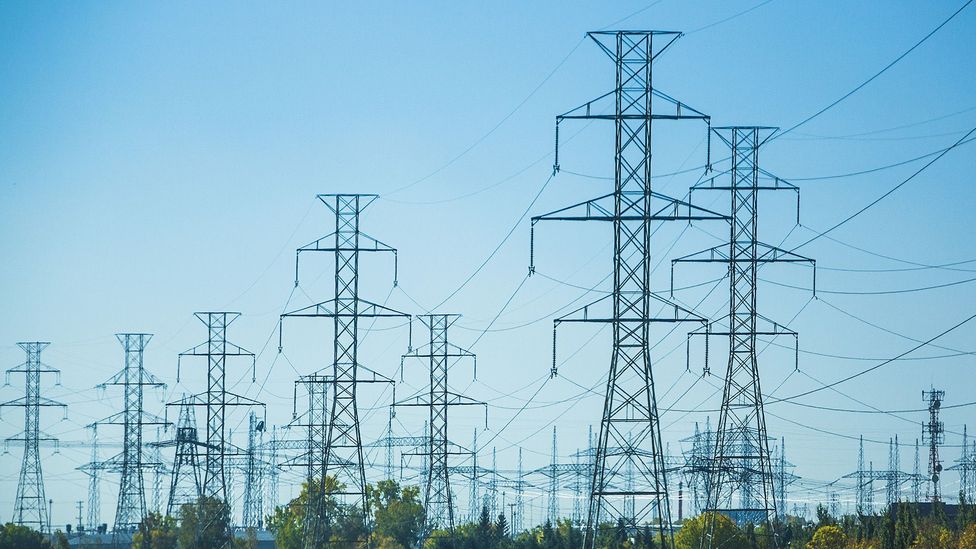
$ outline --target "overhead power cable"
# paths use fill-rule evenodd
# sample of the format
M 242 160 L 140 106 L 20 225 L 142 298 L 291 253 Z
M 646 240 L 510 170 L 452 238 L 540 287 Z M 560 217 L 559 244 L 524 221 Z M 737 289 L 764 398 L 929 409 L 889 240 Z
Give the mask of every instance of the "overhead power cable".
M 893 60 L 880 70 L 842 96 L 813 114 L 802 120 L 793 126 L 773 137 L 773 139 L 779 138 L 789 133 L 813 120 L 848 98 L 860 90 L 883 74 L 928 40 L 971 4 L 973 0 L 968 0 L 959 8 L 921 39 L 900 55 Z

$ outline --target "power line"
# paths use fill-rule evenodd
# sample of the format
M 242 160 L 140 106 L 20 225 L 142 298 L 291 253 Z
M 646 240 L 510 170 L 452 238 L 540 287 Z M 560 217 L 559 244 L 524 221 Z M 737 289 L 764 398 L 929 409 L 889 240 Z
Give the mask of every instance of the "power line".
M 971 4 L 973 0 L 968 0 L 951 15 L 911 47 L 870 77 L 842 96 L 828 105 L 784 131 L 773 137 L 773 139 L 781 137 L 789 133 L 811 121 L 843 101 L 855 93 L 880 76 L 933 36 L 967 7 Z

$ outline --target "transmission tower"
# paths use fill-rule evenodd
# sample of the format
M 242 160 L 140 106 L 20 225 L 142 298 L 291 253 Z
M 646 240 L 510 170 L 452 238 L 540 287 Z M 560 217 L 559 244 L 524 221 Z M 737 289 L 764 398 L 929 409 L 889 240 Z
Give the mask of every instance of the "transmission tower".
M 334 494 L 342 503 L 338 512 L 346 514 L 358 514 L 362 525 L 366 525 L 366 482 L 357 398 L 357 384 L 367 382 L 394 382 L 374 372 L 370 380 L 360 377 L 357 372 L 362 366 L 358 363 L 359 320 L 366 318 L 410 317 L 405 314 L 359 298 L 359 268 L 361 252 L 392 252 L 396 259 L 396 250 L 360 231 L 360 214 L 376 199 L 377 195 L 345 194 L 325 194 L 316 196 L 335 214 L 335 231 L 296 250 L 296 287 L 299 280 L 299 259 L 303 252 L 328 252 L 335 255 L 334 299 L 283 314 L 280 318 L 307 317 L 327 317 L 333 319 L 333 358 L 331 383 L 334 391 L 328 418 L 324 449 L 321 459 L 321 480 L 330 474 L 343 487 Z M 305 526 L 305 547 L 318 547 L 324 543 L 325 524 L 317 520 Z M 321 498 L 315 498 L 315 517 L 325 516 Z M 396 285 L 396 267 L 394 267 L 394 285 Z
M 873 512 L 873 480 L 869 472 L 865 468 L 865 461 L 863 439 L 863 434 L 859 439 L 858 465 L 857 476 L 857 512 L 859 516 L 864 516 Z
M 480 511 L 480 502 L 479 487 L 480 477 L 478 469 L 478 453 L 477 430 L 475 427 L 473 434 L 472 447 L 472 459 L 473 469 L 469 487 L 469 505 L 468 522 L 473 523 L 477 522 Z
M 559 476 L 557 470 L 558 466 L 557 445 L 557 434 L 555 424 L 553 427 L 551 456 L 549 477 L 547 518 L 554 528 L 557 524 L 559 513 L 558 491 L 559 489 Z
M 558 171 L 558 130 L 560 122 L 576 119 L 613 120 L 615 129 L 614 188 L 610 194 L 532 218 L 533 236 L 536 223 L 551 220 L 612 222 L 614 237 L 612 294 L 554 321 L 555 327 L 564 322 L 588 322 L 609 323 L 612 327 L 613 344 L 604 407 L 597 444 L 584 545 L 593 548 L 597 526 L 605 514 L 612 523 L 622 522 L 631 532 L 650 523 L 658 530 L 666 548 L 673 547 L 671 512 L 650 352 L 650 324 L 656 322 L 704 321 L 703 319 L 651 293 L 651 224 L 658 221 L 724 219 L 721 215 L 651 191 L 651 129 L 653 120 L 708 120 L 707 116 L 652 88 L 652 61 L 675 41 L 681 33 L 661 31 L 600 31 L 587 34 L 615 64 L 615 83 L 613 91 L 557 117 L 557 147 L 554 171 Z M 625 489 L 622 477 L 628 462 L 632 462 L 639 485 L 632 490 Z M 674 311 L 673 317 L 653 318 L 650 305 L 661 304 Z M 637 459 L 629 445 L 650 449 L 651 459 Z M 625 509 L 628 498 L 640 498 L 633 515 Z M 667 105 L 666 109 L 657 113 L 651 103 Z M 610 452 L 607 448 L 622 448 L 622 452 Z M 529 268 L 534 273 L 534 257 Z M 555 362 L 551 374 L 556 374 Z
M 176 516 L 184 504 L 195 503 L 201 494 L 201 484 L 198 457 L 204 444 L 200 442 L 195 417 L 194 407 L 185 396 L 179 408 L 179 418 L 177 424 L 175 438 L 171 441 L 158 443 L 160 447 L 174 446 L 175 450 L 166 509 L 166 516 Z
M 921 485 L 924 477 L 921 473 L 920 462 L 920 448 L 919 439 L 916 438 L 915 445 L 915 451 L 913 473 L 912 492 L 913 502 L 917 503 L 921 501 Z
M 124 349 L 124 368 L 98 387 L 103 389 L 109 386 L 122 386 L 124 397 L 124 410 L 97 422 L 103 425 L 118 425 L 123 427 L 123 448 L 120 454 L 103 463 L 103 467 L 120 473 L 119 492 L 113 531 L 120 532 L 135 529 L 146 515 L 147 508 L 145 495 L 144 472 L 154 470 L 162 465 L 146 459 L 143 443 L 143 427 L 150 425 L 166 425 L 166 421 L 144 412 L 144 388 L 166 386 L 144 368 L 144 350 L 153 335 L 142 333 L 121 333 L 115 335 Z
M 970 447 L 968 438 L 967 425 L 964 424 L 963 429 L 961 451 L 960 457 L 955 462 L 955 464 L 947 469 L 951 470 L 955 470 L 959 472 L 959 489 L 960 497 L 968 503 L 973 502 L 974 473 L 976 469 L 974 462 L 976 454 Z
M 87 516 L 88 528 L 92 531 L 96 531 L 100 523 L 100 493 L 99 480 L 101 468 L 100 464 L 97 434 L 97 424 L 91 425 L 91 462 L 78 468 L 89 475 Z
M 226 462 L 228 456 L 243 455 L 245 451 L 230 444 L 226 427 L 228 408 L 245 407 L 264 407 L 264 404 L 244 396 L 228 392 L 226 388 L 226 369 L 229 358 L 247 357 L 251 359 L 251 381 L 254 382 L 254 354 L 226 339 L 229 325 L 241 315 L 236 312 L 196 312 L 195 316 L 208 328 L 208 340 L 179 354 L 177 377 L 179 383 L 181 363 L 184 357 L 204 357 L 207 365 L 207 390 L 166 405 L 204 407 L 206 414 L 206 437 L 203 447 L 203 475 L 200 485 L 200 495 L 229 502 Z
M 777 512 L 775 482 L 762 398 L 758 359 L 757 336 L 792 336 L 795 342 L 797 334 L 762 316 L 757 310 L 758 270 L 761 265 L 778 262 L 814 264 L 813 260 L 761 242 L 758 233 L 758 207 L 760 190 L 791 190 L 799 195 L 798 188 L 776 177 L 772 183 L 760 182 L 759 151 L 762 145 L 777 129 L 752 125 L 711 129 L 731 150 L 731 168 L 696 185 L 692 190 L 719 190 L 731 193 L 731 217 L 729 243 L 673 260 L 672 263 L 727 263 L 730 286 L 730 308 L 727 316 L 709 323 L 689 336 L 697 335 L 727 337 L 729 342 L 729 359 L 724 381 L 723 399 L 717 427 L 713 462 L 708 470 L 706 511 L 720 511 L 739 523 L 765 524 L 771 530 Z M 707 530 L 714 530 L 715 513 L 709 515 Z M 706 355 L 705 374 L 709 374 L 708 359 Z M 727 330 L 713 328 L 726 324 Z
M 23 373 L 25 377 L 25 396 L 20 398 L 0 403 L 0 410 L 4 407 L 23 407 L 25 414 L 24 431 L 6 439 L 6 443 L 14 442 L 23 443 L 24 451 L 17 489 L 12 522 L 25 526 L 34 526 L 39 532 L 48 533 L 50 526 L 48 501 L 45 496 L 40 456 L 40 446 L 42 442 L 52 442 L 56 443 L 57 439 L 42 433 L 39 425 L 41 407 L 60 407 L 66 411 L 65 404 L 40 396 L 41 374 L 52 373 L 56 375 L 56 383 L 60 385 L 60 371 L 41 363 L 41 351 L 48 346 L 50 342 L 19 342 L 18 346 L 26 352 L 26 359 L 23 364 L 7 370 L 7 384 L 12 373 Z
M 242 526 L 246 528 L 261 528 L 263 524 L 262 512 L 263 508 L 263 471 L 262 456 L 260 452 L 261 444 L 266 423 L 258 418 L 252 410 L 249 415 L 247 453 L 245 459 L 245 476 L 243 517 Z
M 940 482 L 940 476 L 943 469 L 939 455 L 939 446 L 944 443 L 944 427 L 943 422 L 939 420 L 939 414 L 946 391 L 933 389 L 923 392 L 923 401 L 928 403 L 929 419 L 923 426 L 923 443 L 929 444 L 929 459 L 928 472 L 930 482 L 927 497 L 933 504 L 942 501 Z
M 395 403 L 394 406 L 419 406 L 429 408 L 429 441 L 426 449 L 428 466 L 424 492 L 424 507 L 426 511 L 426 530 L 428 534 L 436 529 L 444 529 L 454 534 L 454 508 L 450 485 L 448 461 L 452 454 L 470 454 L 469 451 L 451 451 L 448 435 L 448 409 L 454 406 L 483 406 L 487 417 L 487 404 L 449 390 L 448 368 L 462 359 L 469 358 L 476 364 L 476 358 L 473 353 L 450 343 L 447 330 L 458 320 L 459 315 L 447 314 L 420 315 L 421 322 L 429 328 L 429 342 L 405 355 L 401 360 L 408 358 L 425 359 L 429 365 L 429 386 L 427 395 L 420 395 Z

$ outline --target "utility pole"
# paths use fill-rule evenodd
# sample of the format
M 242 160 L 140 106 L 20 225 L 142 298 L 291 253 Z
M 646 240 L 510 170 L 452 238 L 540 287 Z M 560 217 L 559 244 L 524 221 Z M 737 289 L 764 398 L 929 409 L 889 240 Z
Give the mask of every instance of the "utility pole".
M 226 457 L 244 454 L 243 450 L 230 444 L 226 426 L 228 408 L 245 407 L 265 407 L 263 403 L 247 397 L 229 392 L 226 387 L 226 369 L 229 358 L 245 357 L 251 359 L 251 382 L 255 382 L 254 371 L 254 354 L 227 340 L 228 327 L 241 315 L 237 312 L 195 312 L 195 316 L 207 327 L 208 335 L 207 340 L 179 354 L 177 379 L 179 383 L 181 363 L 184 357 L 197 357 L 205 359 L 207 366 L 207 388 L 205 392 L 187 397 L 166 406 L 187 406 L 204 407 L 206 414 L 206 438 L 203 447 L 203 475 L 200 486 L 200 495 L 229 503 Z
M 791 336 L 796 341 L 797 333 L 769 320 L 757 311 L 758 271 L 761 265 L 777 262 L 815 264 L 813 260 L 759 241 L 759 193 L 766 190 L 787 190 L 795 192 L 799 203 L 799 189 L 775 176 L 772 183 L 760 182 L 760 175 L 768 173 L 760 168 L 759 157 L 760 147 L 776 132 L 777 128 L 758 126 L 734 126 L 711 129 L 731 150 L 731 168 L 694 186 L 692 190 L 718 190 L 730 193 L 731 217 L 729 242 L 673 260 L 672 266 L 679 263 L 727 263 L 730 288 L 730 309 L 725 317 L 708 323 L 700 330 L 689 334 L 689 340 L 695 335 L 725 337 L 729 342 L 729 358 L 724 380 L 723 398 L 715 437 L 714 460 L 708 469 L 706 511 L 715 511 L 708 515 L 707 533 L 713 534 L 717 512 L 727 515 L 739 524 L 766 525 L 775 546 L 779 545 L 773 526 L 777 511 L 775 481 L 762 399 L 758 358 L 757 337 Z M 710 374 L 707 354 L 704 375 Z M 710 548 L 712 536 L 706 535 Z
M 163 383 L 144 368 L 144 351 L 153 334 L 139 333 L 118 333 L 116 337 L 124 349 L 124 365 L 122 370 L 97 387 L 103 389 L 109 386 L 122 386 L 124 397 L 124 407 L 122 411 L 97 422 L 103 425 L 118 425 L 123 427 L 123 449 L 121 453 L 105 462 L 103 466 L 120 473 L 119 491 L 113 532 L 131 531 L 136 528 L 145 516 L 147 510 L 144 479 L 144 471 L 160 467 L 160 463 L 146 462 L 143 446 L 143 427 L 149 425 L 167 425 L 166 420 L 144 413 L 144 387 L 166 387 Z
M 615 64 L 615 85 L 609 93 L 557 117 L 556 158 L 554 173 L 558 171 L 558 131 L 560 122 L 577 119 L 605 120 L 614 122 L 614 188 L 609 194 L 532 218 L 529 273 L 534 273 L 534 228 L 539 221 L 609 221 L 613 227 L 613 293 L 554 321 L 554 344 L 556 327 L 565 322 L 594 322 L 611 324 L 613 342 L 607 386 L 595 457 L 583 547 L 594 548 L 598 524 L 605 517 L 614 524 L 622 520 L 629 533 L 648 525 L 658 530 L 662 545 L 667 549 L 674 547 L 670 503 L 650 349 L 650 325 L 656 322 L 704 321 L 704 319 L 652 293 L 650 277 L 652 265 L 651 244 L 652 224 L 659 221 L 725 219 L 722 215 L 652 192 L 651 149 L 652 121 L 657 120 L 708 120 L 708 116 L 652 89 L 652 62 L 681 35 L 670 31 L 594 31 L 587 34 Z M 626 489 L 622 478 L 630 461 L 640 482 L 633 490 Z M 652 315 L 652 304 L 674 313 L 658 319 Z M 640 498 L 634 514 L 625 509 L 629 498 Z M 649 450 L 649 460 L 638 454 L 629 445 Z M 666 105 L 662 110 L 652 110 L 652 102 Z M 551 375 L 557 375 L 555 355 Z
M 366 509 L 366 481 L 357 397 L 357 386 L 361 383 L 394 383 L 390 379 L 371 371 L 371 380 L 357 374 L 362 367 L 358 361 L 359 321 L 365 318 L 410 318 L 405 314 L 362 299 L 359 295 L 360 252 L 391 252 L 396 264 L 396 250 L 360 231 L 360 214 L 378 195 L 348 194 L 323 194 L 316 197 L 335 214 L 335 231 L 296 250 L 296 287 L 299 282 L 299 259 L 303 252 L 329 252 L 335 257 L 334 295 L 332 299 L 281 315 L 281 319 L 299 317 L 327 317 L 333 320 L 333 357 L 331 382 L 333 393 L 324 446 L 320 461 L 320 483 L 330 474 L 344 488 L 334 494 L 341 502 L 337 512 L 349 515 L 357 514 L 363 527 L 367 526 Z M 311 506 L 315 507 L 310 517 L 315 519 L 305 525 L 305 547 L 314 548 L 325 544 L 325 513 L 323 497 L 314 497 Z M 323 411 L 316 411 L 309 416 L 310 422 Z M 394 265 L 394 285 L 396 285 L 396 265 Z
M 448 409 L 454 406 L 484 406 L 487 424 L 487 404 L 450 390 L 448 378 L 449 367 L 462 359 L 471 358 L 476 372 L 476 358 L 474 354 L 449 342 L 448 331 L 461 315 L 451 314 L 429 314 L 419 316 L 420 321 L 429 328 L 429 342 L 401 357 L 401 362 L 407 358 L 425 359 L 429 365 L 429 383 L 427 395 L 417 395 L 394 404 L 394 406 L 417 406 L 429 408 L 429 438 L 426 450 L 428 466 L 424 492 L 424 507 L 426 511 L 425 533 L 429 535 L 434 529 L 446 529 L 453 537 L 455 525 L 448 461 L 450 454 L 468 454 L 468 452 L 451 451 L 448 435 Z
M 66 418 L 66 404 L 40 396 L 41 374 L 53 373 L 56 377 L 56 384 L 60 384 L 60 371 L 41 363 L 41 352 L 51 343 L 47 342 L 21 342 L 17 344 L 26 354 L 26 359 L 23 364 L 7 370 L 7 384 L 12 373 L 23 373 L 25 377 L 25 396 L 20 398 L 0 403 L 0 410 L 4 407 L 24 407 L 25 419 L 23 432 L 12 437 L 7 437 L 6 442 L 23 442 L 24 451 L 15 500 L 12 522 L 24 526 L 32 526 L 42 533 L 48 533 L 50 526 L 50 516 L 48 503 L 45 494 L 40 456 L 40 443 L 45 442 L 57 442 L 56 438 L 41 433 L 39 425 L 41 407 L 62 407 Z
M 944 427 L 943 422 L 939 420 L 939 414 L 946 391 L 933 389 L 923 392 L 923 401 L 928 403 L 929 419 L 923 426 L 923 443 L 929 444 L 929 461 L 928 472 L 930 482 L 927 497 L 932 503 L 937 503 L 942 501 L 940 478 L 942 466 L 939 454 L 939 446 L 944 443 Z

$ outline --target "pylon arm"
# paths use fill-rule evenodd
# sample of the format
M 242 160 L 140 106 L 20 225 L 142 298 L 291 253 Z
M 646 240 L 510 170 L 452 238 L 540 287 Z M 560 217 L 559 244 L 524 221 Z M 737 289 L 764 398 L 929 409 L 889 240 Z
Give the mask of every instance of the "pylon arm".
M 110 415 L 85 427 L 90 427 L 96 424 L 101 425 L 126 425 L 125 417 L 127 412 L 123 411 Z M 142 425 L 172 425 L 172 423 L 165 419 L 143 411 L 142 418 L 143 416 Z
M 611 311 L 605 310 L 612 302 L 612 295 L 604 296 L 565 315 L 554 320 L 554 325 L 557 326 L 562 323 L 573 322 L 592 322 L 599 323 L 622 322 L 666 323 L 675 322 L 697 322 L 704 323 L 708 320 L 694 312 L 653 293 L 647 294 L 650 299 L 673 309 L 674 314 L 670 316 L 662 316 L 646 318 L 642 317 L 629 318 L 625 317 L 614 317 Z M 595 315 L 593 309 L 600 305 Z
M 689 202 L 654 192 L 650 192 L 651 204 L 647 210 L 648 214 L 632 215 L 624 210 L 619 216 L 615 212 L 616 193 L 612 193 L 530 218 L 533 225 L 539 221 L 664 221 L 729 220 L 728 216 L 694 205 Z M 635 202 L 643 199 L 643 193 L 632 194 L 624 192 L 624 196 Z
M 37 397 L 38 401 L 36 405 L 38 406 L 57 407 L 67 407 L 67 405 L 57 401 L 44 397 Z M 5 402 L 0 403 L 0 407 L 22 407 L 27 406 L 26 397 L 22 397 Z
M 166 388 L 166 384 L 147 370 L 143 370 L 142 379 L 139 383 L 127 383 L 130 385 L 138 385 L 154 387 Z M 125 370 L 121 370 L 104 382 L 96 385 L 96 388 L 103 389 L 108 386 L 112 386 L 117 385 L 121 386 L 127 384 L 125 380 Z
M 280 315 L 281 318 L 292 317 L 411 317 L 408 313 L 398 311 L 361 299 L 354 301 L 345 299 L 339 300 L 331 299 L 326 301 L 312 305 Z
M 225 342 L 224 346 L 219 354 L 229 356 L 254 356 L 254 353 L 230 342 Z M 210 352 L 209 342 L 203 342 L 179 354 L 178 357 L 187 356 L 209 356 L 215 353 Z
M 774 263 L 807 263 L 813 267 L 813 294 L 816 295 L 816 260 L 795 253 L 775 246 L 760 242 L 754 242 L 757 249 L 754 257 L 742 257 L 734 259 L 730 258 L 730 244 L 722 244 L 671 260 L 670 288 L 672 296 L 674 291 L 674 269 L 676 264 L 681 263 L 755 263 L 759 264 Z M 750 242 L 739 242 L 735 245 L 741 247 L 750 245 Z
M 337 247 L 334 245 L 336 233 L 334 232 L 313 241 L 296 249 L 296 254 L 303 252 L 317 251 L 334 252 L 389 252 L 396 253 L 397 249 L 378 240 L 360 231 L 358 235 L 358 244 L 355 246 L 341 246 Z

